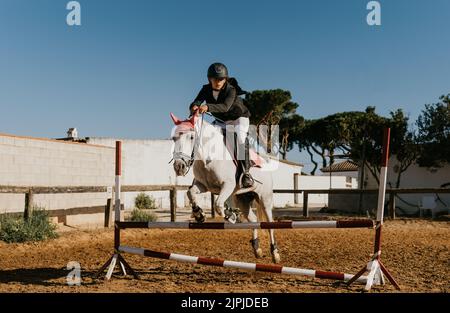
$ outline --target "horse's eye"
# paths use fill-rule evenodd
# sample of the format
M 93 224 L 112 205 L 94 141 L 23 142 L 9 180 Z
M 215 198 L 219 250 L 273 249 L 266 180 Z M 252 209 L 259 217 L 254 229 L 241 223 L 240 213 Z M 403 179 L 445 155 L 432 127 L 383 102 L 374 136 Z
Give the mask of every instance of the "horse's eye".
M 195 139 L 194 138 L 193 134 L 192 136 L 191 134 L 191 140 Z

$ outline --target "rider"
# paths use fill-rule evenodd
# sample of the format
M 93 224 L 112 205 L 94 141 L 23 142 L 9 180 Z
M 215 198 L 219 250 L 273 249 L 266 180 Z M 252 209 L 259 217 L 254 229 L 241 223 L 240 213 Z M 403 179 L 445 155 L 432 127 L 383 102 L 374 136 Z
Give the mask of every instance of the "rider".
M 197 110 L 201 113 L 210 112 L 213 116 L 229 125 L 234 125 L 238 141 L 238 151 L 245 151 L 245 159 L 237 158 L 243 169 L 241 181 L 242 187 L 247 188 L 253 186 L 254 182 L 249 172 L 250 162 L 248 158 L 249 154 L 248 149 L 248 141 L 247 136 L 249 128 L 249 121 L 250 113 L 247 107 L 243 104 L 243 100 L 239 96 L 242 90 L 233 86 L 230 82 L 231 78 L 229 77 L 227 67 L 221 63 L 213 63 L 208 69 L 207 76 L 210 84 L 204 85 L 195 99 L 190 106 L 191 113 Z

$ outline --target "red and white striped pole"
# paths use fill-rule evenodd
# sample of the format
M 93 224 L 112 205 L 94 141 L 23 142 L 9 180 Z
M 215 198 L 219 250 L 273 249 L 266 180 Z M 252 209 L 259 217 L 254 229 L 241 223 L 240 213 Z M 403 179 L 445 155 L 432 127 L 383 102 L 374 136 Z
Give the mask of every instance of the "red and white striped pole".
M 320 228 L 373 228 L 374 224 L 372 220 L 368 219 L 358 219 L 354 220 L 326 221 L 290 221 L 268 222 L 236 223 L 236 224 L 220 222 L 197 223 L 191 222 L 117 222 L 120 229 L 135 228 L 162 229 L 216 229 L 220 230 L 233 229 L 281 229 Z
M 122 141 L 116 141 L 115 160 L 115 200 L 114 204 L 115 212 L 115 230 L 114 243 L 114 247 L 117 253 L 118 248 L 120 245 L 120 229 L 116 223 L 121 222 L 121 184 L 122 162 Z
M 390 128 L 386 128 L 384 132 L 383 145 L 381 164 L 380 175 L 379 188 L 377 209 L 376 228 L 375 240 L 374 249 L 374 255 L 377 255 L 378 260 L 381 253 L 381 231 L 384 219 L 385 189 L 386 191 L 387 177 L 388 161 L 389 157 L 390 139 Z
M 115 150 L 115 184 L 114 193 L 115 197 L 114 204 L 115 213 L 114 234 L 114 253 L 110 261 L 106 277 L 108 281 L 111 277 L 115 267 L 118 260 L 124 274 L 126 274 L 125 267 L 121 261 L 119 249 L 120 245 L 120 228 L 117 223 L 121 221 L 121 211 L 120 213 L 121 205 L 120 195 L 121 193 L 121 178 L 122 156 L 122 145 L 121 141 L 116 141 Z
M 384 217 L 384 212 L 385 196 L 387 180 L 387 173 L 389 156 L 390 140 L 390 128 L 384 130 L 381 166 L 380 173 L 379 188 L 377 208 L 376 229 L 374 247 L 374 253 L 372 258 L 367 265 L 356 274 L 353 278 L 349 280 L 348 284 L 350 284 L 357 280 L 361 275 L 368 271 L 367 282 L 364 290 L 370 290 L 375 280 L 384 285 L 384 279 L 383 274 L 385 274 L 389 281 L 394 285 L 396 289 L 400 290 L 400 287 L 388 270 L 384 266 L 381 261 L 381 234 Z
M 261 264 L 226 260 L 222 259 L 201 257 L 172 253 L 156 251 L 140 248 L 125 246 L 120 246 L 119 249 L 120 252 L 133 254 L 155 258 L 205 265 L 233 268 L 247 270 L 285 274 L 309 276 L 314 278 L 329 279 L 344 281 L 349 281 L 354 275 L 344 273 L 325 271 L 288 267 L 271 264 Z M 356 279 L 357 282 L 363 283 L 367 282 L 367 276 L 361 276 Z

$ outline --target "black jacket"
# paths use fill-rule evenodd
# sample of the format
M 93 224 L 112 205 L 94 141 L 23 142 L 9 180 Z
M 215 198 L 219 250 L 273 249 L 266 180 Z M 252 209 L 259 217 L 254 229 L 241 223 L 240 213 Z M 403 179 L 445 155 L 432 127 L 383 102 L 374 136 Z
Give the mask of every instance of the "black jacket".
M 205 101 L 209 111 L 213 116 L 218 118 L 224 121 L 234 120 L 240 117 L 250 117 L 250 113 L 247 107 L 243 104 L 243 99 L 238 96 L 235 88 L 231 84 L 227 83 L 224 87 L 219 93 L 217 100 L 213 97 L 213 90 L 211 84 L 204 85 L 197 96 L 193 102 L 190 106 L 190 108 L 195 105 L 199 106 Z

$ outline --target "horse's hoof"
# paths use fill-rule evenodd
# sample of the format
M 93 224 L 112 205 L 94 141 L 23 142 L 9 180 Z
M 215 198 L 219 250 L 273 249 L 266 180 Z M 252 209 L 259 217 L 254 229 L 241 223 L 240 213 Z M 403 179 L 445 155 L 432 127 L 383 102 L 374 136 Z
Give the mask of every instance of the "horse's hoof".
M 263 253 L 261 248 L 257 248 L 259 249 L 254 250 L 255 256 L 257 258 L 261 258 L 263 257 Z
M 235 224 L 237 221 L 237 217 L 235 213 L 234 212 L 230 214 L 232 215 L 230 215 L 225 216 L 225 218 L 224 219 L 229 222 L 233 224 Z
M 195 219 L 198 224 L 199 223 L 204 223 L 205 221 L 205 216 L 204 215 L 197 217 L 196 215 Z
M 280 263 L 281 259 L 279 253 L 276 251 L 275 250 L 272 254 L 272 259 L 273 263 L 277 264 Z
M 204 216 L 203 211 L 200 207 L 196 206 L 195 208 L 194 206 L 192 213 L 192 217 L 194 217 L 196 222 L 199 223 L 203 223 L 205 220 L 205 214 Z

